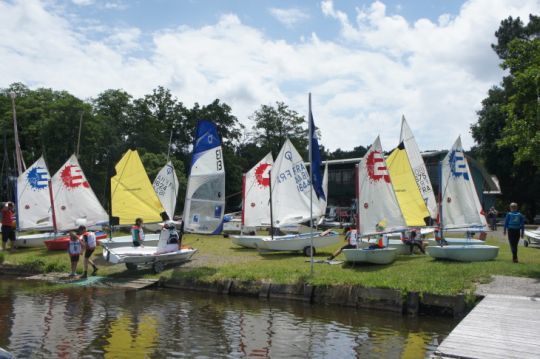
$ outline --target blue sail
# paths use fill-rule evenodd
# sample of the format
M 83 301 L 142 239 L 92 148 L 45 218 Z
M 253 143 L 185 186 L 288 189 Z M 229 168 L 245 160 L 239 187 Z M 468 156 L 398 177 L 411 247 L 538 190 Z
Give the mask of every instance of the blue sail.
M 309 135 L 311 143 L 310 150 L 311 148 L 311 162 L 313 187 L 317 196 L 317 198 L 326 201 L 326 196 L 324 192 L 323 185 L 323 177 L 321 171 L 321 165 L 322 165 L 320 152 L 317 135 L 312 113 L 310 107 L 309 111 L 310 131 Z

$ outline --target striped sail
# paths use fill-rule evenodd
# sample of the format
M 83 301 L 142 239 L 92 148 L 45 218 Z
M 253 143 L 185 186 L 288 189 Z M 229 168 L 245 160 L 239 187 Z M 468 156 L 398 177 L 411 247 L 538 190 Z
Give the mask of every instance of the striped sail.
M 222 230 L 225 205 L 225 171 L 221 141 L 216 127 L 211 121 L 202 120 L 198 122 L 187 187 L 183 218 L 185 231 L 194 233 L 211 234 L 219 234 Z

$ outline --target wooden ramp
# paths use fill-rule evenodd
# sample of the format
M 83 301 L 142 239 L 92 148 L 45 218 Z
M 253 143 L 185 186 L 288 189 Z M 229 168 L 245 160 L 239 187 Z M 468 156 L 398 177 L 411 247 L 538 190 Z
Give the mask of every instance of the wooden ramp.
M 79 276 L 75 277 L 70 277 L 64 273 L 48 273 L 44 274 L 40 274 L 28 277 L 24 277 L 21 279 L 30 280 L 36 280 L 45 281 L 58 284 L 63 284 L 75 286 L 100 287 L 105 287 L 126 290 L 138 290 L 147 288 L 156 285 L 159 279 L 135 278 L 116 278 L 112 277 L 90 276 L 85 279 L 81 279 Z
M 540 298 L 502 295 L 488 295 L 468 314 L 440 345 L 435 353 L 434 357 L 453 358 L 540 358 Z

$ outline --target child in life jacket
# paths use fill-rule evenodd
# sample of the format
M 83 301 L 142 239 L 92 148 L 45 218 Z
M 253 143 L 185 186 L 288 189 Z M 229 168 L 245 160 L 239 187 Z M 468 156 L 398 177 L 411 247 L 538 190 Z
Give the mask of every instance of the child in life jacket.
M 326 259 L 328 260 L 332 260 L 340 254 L 341 254 L 344 249 L 356 249 L 358 244 L 358 239 L 357 230 L 353 227 L 347 227 L 345 231 L 346 232 L 345 237 L 346 244 L 340 248 L 330 256 Z
M 69 232 L 70 239 L 68 249 L 68 253 L 70 257 L 71 267 L 71 272 L 69 277 L 73 277 L 76 276 L 76 272 L 77 266 L 82 249 L 82 244 L 78 235 L 74 232 Z

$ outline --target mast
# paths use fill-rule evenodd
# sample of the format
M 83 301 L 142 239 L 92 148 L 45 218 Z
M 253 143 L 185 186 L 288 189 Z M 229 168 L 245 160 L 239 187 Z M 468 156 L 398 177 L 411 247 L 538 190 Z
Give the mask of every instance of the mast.
M 356 165 L 355 166 L 355 183 L 356 205 L 356 224 L 357 236 L 360 236 L 360 196 L 359 177 L 359 173 L 360 165 L 358 164 Z
M 13 122 L 14 130 L 15 153 L 16 157 L 16 163 L 17 171 L 19 176 L 26 170 L 26 166 L 23 159 L 19 141 L 18 130 L 16 115 L 16 108 L 15 103 L 16 93 L 12 91 L 10 94 L 12 101 Z
M 245 208 L 246 204 L 245 201 L 245 190 L 246 174 L 244 173 L 242 177 L 242 206 L 241 219 L 241 223 L 240 234 L 243 235 L 243 231 L 245 220 Z
M 52 185 L 52 181 L 50 178 L 48 181 L 49 194 L 51 203 L 51 207 L 53 224 L 53 228 L 56 238 L 57 229 L 56 218 L 54 202 Z
M 313 189 L 313 170 L 312 141 L 312 137 L 311 139 L 313 128 L 312 129 L 311 101 L 311 93 L 309 93 L 308 100 L 309 113 L 308 116 L 308 136 L 309 152 L 310 174 L 310 235 L 310 273 L 312 276 L 314 271 L 313 248 Z
M 270 226 L 271 238 L 273 241 L 274 237 L 274 230 L 273 211 L 272 192 L 272 176 L 271 174 L 272 170 L 269 170 L 269 187 L 270 195 L 269 199 L 270 209 Z
M 440 161 L 439 164 L 439 177 L 440 181 L 439 186 L 439 213 L 438 218 L 440 235 L 441 239 L 441 246 L 444 240 L 443 223 L 442 202 L 444 197 L 443 194 L 444 186 L 443 186 L 442 165 L 442 161 Z
M 80 141 L 81 137 L 82 125 L 83 117 L 83 113 L 85 112 L 81 112 L 80 119 L 78 135 L 77 145 L 76 152 L 76 157 L 79 158 Z

